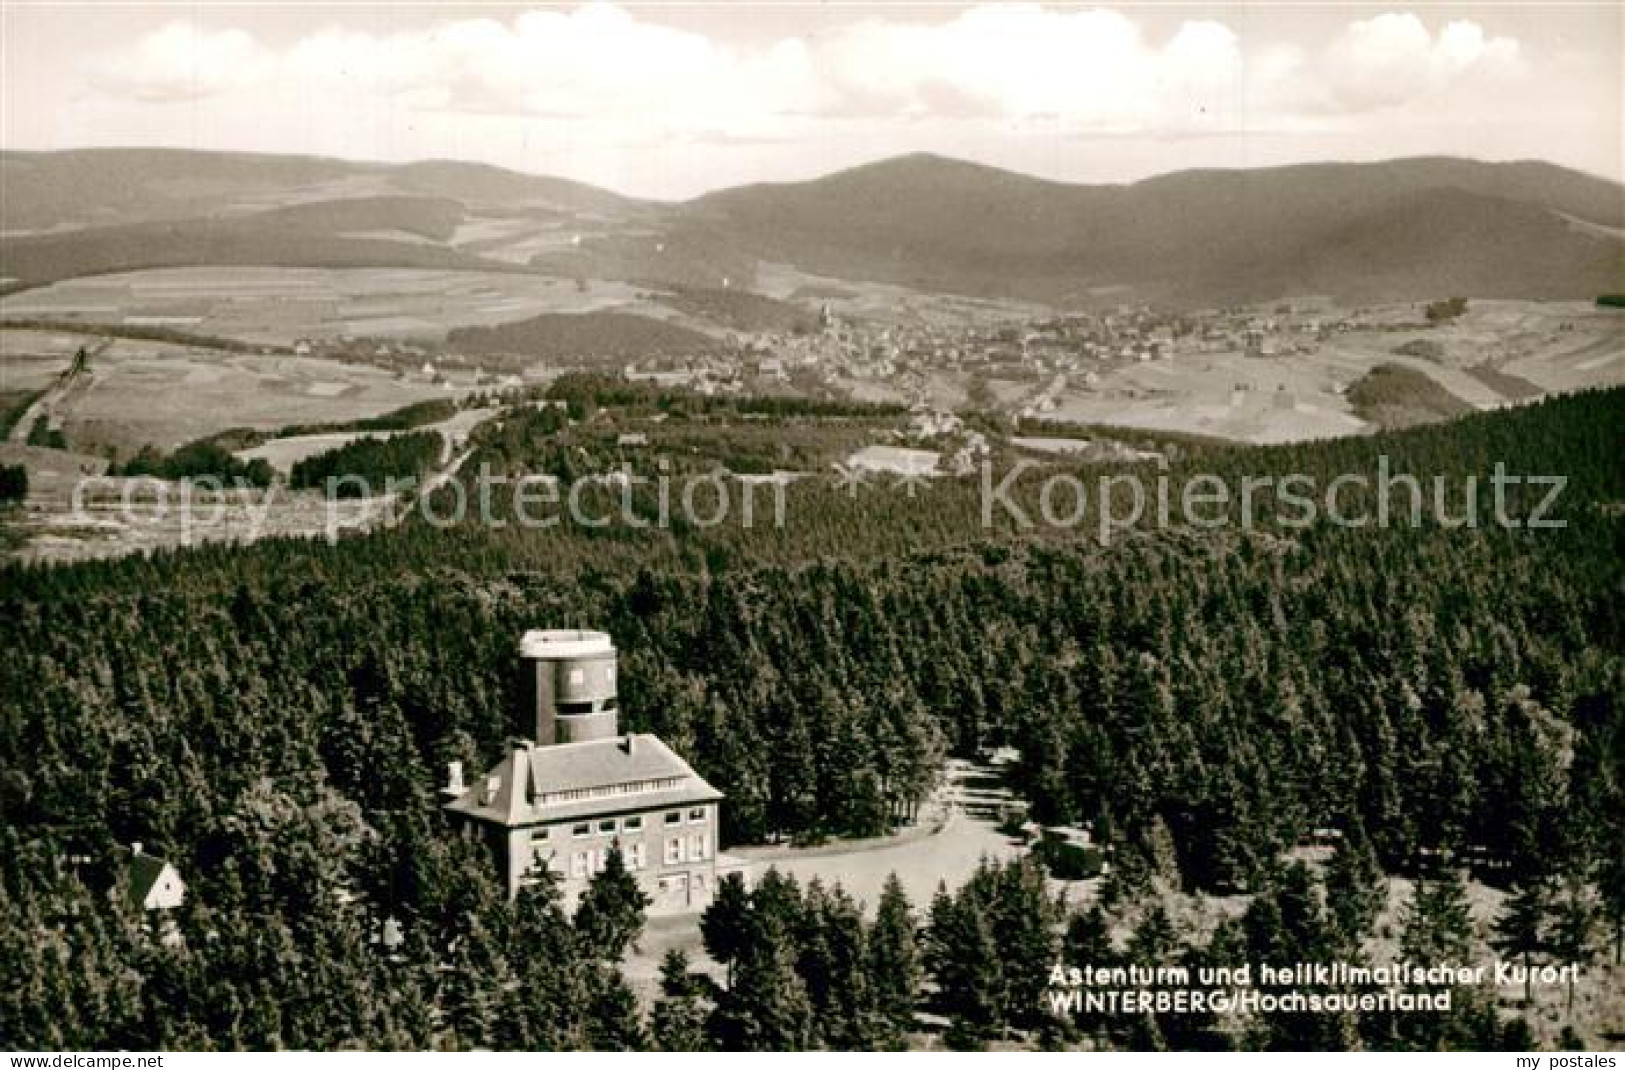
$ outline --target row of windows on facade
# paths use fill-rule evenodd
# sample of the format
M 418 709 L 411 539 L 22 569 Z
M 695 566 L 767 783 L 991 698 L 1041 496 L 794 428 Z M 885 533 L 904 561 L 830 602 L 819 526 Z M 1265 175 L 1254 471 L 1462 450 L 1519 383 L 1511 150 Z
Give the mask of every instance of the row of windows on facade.
M 577 823 L 572 826 L 571 835 L 574 839 L 588 838 L 594 835 L 612 836 L 618 833 L 637 833 L 643 830 L 643 815 L 633 815 L 619 820 L 612 818 Z M 684 822 L 684 813 L 680 810 L 665 812 L 663 824 L 667 827 L 681 826 Z M 687 810 L 687 823 L 700 824 L 707 820 L 707 811 L 703 806 Z M 548 840 L 551 836 L 552 829 L 542 828 L 533 831 L 532 840 Z
M 597 787 L 545 793 L 541 794 L 537 801 L 542 804 L 552 804 L 674 789 L 679 787 L 683 778 L 673 777 Z
M 547 805 L 675 789 L 680 786 L 683 778 L 673 777 L 631 782 L 597 787 L 542 793 L 531 798 L 533 804 Z M 485 781 L 482 801 L 483 805 L 492 805 L 501 793 L 502 777 L 492 773 Z
M 709 836 L 705 832 L 686 837 L 670 837 L 665 841 L 664 864 L 668 866 L 705 860 L 710 854 Z M 609 848 L 603 847 L 574 852 L 571 861 L 572 878 L 583 879 L 602 871 L 607 865 Z M 647 868 L 646 844 L 638 842 L 627 845 L 623 855 L 627 869 L 635 872 Z M 533 846 L 533 850 L 539 854 L 541 848 Z

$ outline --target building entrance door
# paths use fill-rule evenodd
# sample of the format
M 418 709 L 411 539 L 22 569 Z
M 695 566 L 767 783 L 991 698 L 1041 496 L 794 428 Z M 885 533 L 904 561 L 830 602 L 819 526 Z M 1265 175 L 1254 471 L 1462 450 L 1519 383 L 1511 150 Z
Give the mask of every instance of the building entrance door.
M 656 906 L 669 909 L 686 908 L 689 904 L 689 879 L 687 874 L 670 874 L 659 878 L 657 886 L 658 893 Z

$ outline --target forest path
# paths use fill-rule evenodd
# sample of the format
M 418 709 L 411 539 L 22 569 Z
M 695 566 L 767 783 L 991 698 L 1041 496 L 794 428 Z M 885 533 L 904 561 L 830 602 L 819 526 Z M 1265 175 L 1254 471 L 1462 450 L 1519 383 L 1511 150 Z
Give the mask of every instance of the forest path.
M 84 357 L 81 361 L 77 356 L 69 367 L 62 372 L 47 390 L 34 400 L 10 429 L 7 441 L 16 445 L 25 445 L 34 427 L 42 416 L 48 417 L 76 386 L 88 380 L 92 374 L 89 368 L 89 361 L 100 355 L 113 345 L 114 339 L 106 339 L 88 351 L 82 350 Z

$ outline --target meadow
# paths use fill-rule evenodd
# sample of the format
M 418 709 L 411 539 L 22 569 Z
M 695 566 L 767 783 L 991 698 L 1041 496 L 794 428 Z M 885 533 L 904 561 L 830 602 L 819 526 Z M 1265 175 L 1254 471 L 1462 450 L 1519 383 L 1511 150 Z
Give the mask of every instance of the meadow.
M 0 298 L 0 316 L 62 319 L 141 326 L 165 326 L 200 334 L 217 335 L 265 346 L 289 347 L 301 339 L 349 336 L 438 341 L 456 326 L 494 326 L 546 312 L 597 310 L 636 303 L 639 291 L 625 283 L 490 272 L 379 268 L 335 269 L 280 267 L 202 266 L 101 275 L 68 280 Z
M 1473 409 L 1486 410 L 1521 403 L 1545 391 L 1564 391 L 1625 383 L 1625 316 L 1576 302 L 1473 301 L 1463 317 L 1439 328 L 1405 327 L 1420 317 L 1395 305 L 1354 314 L 1361 329 L 1303 341 L 1306 351 L 1254 358 L 1240 352 L 1192 353 L 1109 368 L 1089 386 L 1073 375 L 1047 418 L 1164 431 L 1186 431 L 1253 443 L 1289 442 L 1361 433 L 1373 429 L 1349 401 L 1347 390 L 1382 365 L 1398 365 L 1420 374 Z M 1426 357 L 1397 351 L 1424 342 Z
M 65 434 L 75 449 L 88 452 L 114 451 L 128 456 L 147 444 L 163 450 L 230 428 L 247 427 L 269 430 L 300 423 L 340 422 L 376 415 L 425 399 L 460 396 L 464 388 L 449 389 L 420 376 L 403 376 L 377 367 L 308 356 L 246 355 L 152 341 L 118 339 L 92 359 L 85 382 L 59 410 Z M 93 348 L 103 340 L 65 333 L 0 330 L 0 350 L 4 355 L 0 391 L 42 390 L 67 366 L 78 347 Z

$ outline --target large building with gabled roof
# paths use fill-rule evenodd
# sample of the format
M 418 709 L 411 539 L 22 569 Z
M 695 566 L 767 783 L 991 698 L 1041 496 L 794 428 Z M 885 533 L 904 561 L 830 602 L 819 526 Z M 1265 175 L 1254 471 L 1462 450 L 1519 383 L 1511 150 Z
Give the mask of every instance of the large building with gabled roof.
M 650 912 L 670 914 L 702 909 L 714 894 L 721 794 L 655 735 L 619 733 L 615 651 L 608 635 L 594 631 L 549 630 L 526 632 L 519 645 L 521 707 L 534 726 L 533 738 L 512 740 L 502 761 L 468 783 L 456 762 L 449 770 L 445 810 L 456 824 L 490 844 L 511 898 L 543 869 L 553 870 L 568 902 L 574 902 L 605 863 L 612 846 L 619 846 L 627 866 L 651 897 Z

